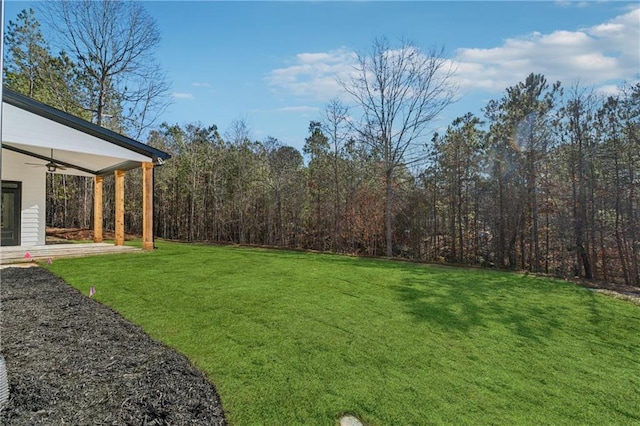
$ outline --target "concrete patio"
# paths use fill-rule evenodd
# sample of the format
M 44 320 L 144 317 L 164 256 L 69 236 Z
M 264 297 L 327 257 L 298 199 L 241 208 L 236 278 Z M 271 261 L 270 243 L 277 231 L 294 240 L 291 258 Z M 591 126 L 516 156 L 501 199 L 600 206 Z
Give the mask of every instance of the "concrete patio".
M 117 246 L 107 243 L 76 243 L 71 244 L 56 244 L 27 247 L 13 246 L 6 246 L 0 247 L 0 265 L 14 264 L 37 261 L 45 261 L 48 259 L 53 259 L 67 257 L 77 257 L 93 255 L 123 253 L 136 252 L 140 252 L 142 248 L 127 246 Z

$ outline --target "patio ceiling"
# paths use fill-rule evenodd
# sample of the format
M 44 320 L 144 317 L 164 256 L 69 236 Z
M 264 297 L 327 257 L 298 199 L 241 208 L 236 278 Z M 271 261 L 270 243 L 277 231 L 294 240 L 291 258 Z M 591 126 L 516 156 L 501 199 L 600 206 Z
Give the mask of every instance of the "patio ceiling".
M 64 166 L 67 170 L 57 169 L 56 173 L 86 176 L 102 176 L 110 174 L 115 170 L 128 170 L 140 167 L 143 162 L 152 162 L 159 165 L 170 156 L 166 153 L 53 108 L 7 89 L 4 89 L 3 98 L 2 131 L 2 148 L 30 156 L 33 160 L 27 166 L 46 165 L 52 158 L 55 163 Z

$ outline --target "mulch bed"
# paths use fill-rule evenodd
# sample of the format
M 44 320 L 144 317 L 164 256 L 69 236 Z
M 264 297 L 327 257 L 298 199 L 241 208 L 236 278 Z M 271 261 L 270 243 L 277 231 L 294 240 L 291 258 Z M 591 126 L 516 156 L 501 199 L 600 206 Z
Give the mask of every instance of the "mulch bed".
M 152 339 L 138 327 L 128 322 L 115 312 L 82 294 L 43 268 L 9 268 L 0 270 L 1 350 L 6 360 L 10 399 L 0 414 L 0 425 L 52 425 L 57 424 L 96 425 L 225 425 L 226 421 L 217 392 L 205 376 L 182 355 Z
M 63 242 L 82 241 L 93 240 L 94 236 L 93 229 L 79 228 L 59 228 L 47 227 L 46 230 L 47 243 Z M 107 240 L 113 240 L 115 237 L 115 231 L 105 229 L 103 232 L 103 238 Z M 125 240 L 131 240 L 140 237 L 139 235 L 125 234 Z

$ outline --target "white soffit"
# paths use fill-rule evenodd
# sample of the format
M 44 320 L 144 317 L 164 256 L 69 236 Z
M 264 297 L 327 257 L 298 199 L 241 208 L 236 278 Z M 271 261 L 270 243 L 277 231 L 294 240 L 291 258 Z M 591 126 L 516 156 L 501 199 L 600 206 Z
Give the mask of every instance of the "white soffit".
M 56 152 L 66 152 L 65 156 L 72 153 L 74 158 L 67 161 L 92 170 L 99 170 L 128 161 L 144 162 L 150 161 L 150 157 L 145 156 L 101 139 L 19 108 L 4 102 L 2 118 L 2 140 L 13 146 L 27 145 L 33 148 L 45 148 L 36 152 L 49 157 L 52 148 L 56 159 Z M 99 162 L 104 165 L 107 158 L 111 161 L 104 167 L 92 167 L 89 161 L 94 156 L 104 157 Z M 28 150 L 26 146 L 22 149 Z
M 53 148 L 53 153 L 50 148 L 37 147 L 32 145 L 18 144 L 11 142 L 3 142 L 3 147 L 10 150 L 13 147 L 25 152 L 36 154 L 47 159 L 23 155 L 29 159 L 24 162 L 30 165 L 41 165 L 44 167 L 49 161 L 53 155 L 53 161 L 59 164 L 72 164 L 96 172 L 106 169 L 113 168 L 124 163 L 123 159 L 114 157 L 102 156 Z M 92 174 L 66 166 L 66 170 L 59 169 L 56 173 L 83 176 L 94 176 Z

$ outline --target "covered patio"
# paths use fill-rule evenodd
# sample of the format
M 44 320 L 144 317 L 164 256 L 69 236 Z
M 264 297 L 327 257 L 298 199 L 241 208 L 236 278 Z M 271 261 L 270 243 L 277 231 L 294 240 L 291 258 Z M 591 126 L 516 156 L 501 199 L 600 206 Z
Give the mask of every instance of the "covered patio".
M 115 221 L 113 225 L 115 246 L 125 251 L 134 249 L 125 246 L 124 213 L 125 197 L 124 182 L 125 172 L 141 167 L 143 180 L 142 207 L 142 250 L 153 250 L 153 170 L 170 157 L 167 153 L 91 123 L 5 88 L 3 92 L 2 135 L 2 165 L 1 169 L 2 185 L 2 236 L 0 256 L 3 262 L 27 251 L 33 256 L 44 252 L 43 257 L 52 257 L 56 253 L 84 251 L 89 254 L 114 246 L 103 243 L 103 178 L 113 174 L 115 183 Z M 93 177 L 94 186 L 93 213 L 93 232 L 95 245 L 67 245 L 63 248 L 45 246 L 46 210 L 46 173 L 51 173 Z
M 0 247 L 0 266 L 12 264 L 26 263 L 53 260 L 58 258 L 79 257 L 95 255 L 137 252 L 141 252 L 141 248 L 123 245 L 115 245 L 103 242 L 101 243 L 83 243 L 40 245 L 28 247 L 14 246 L 4 246 Z

